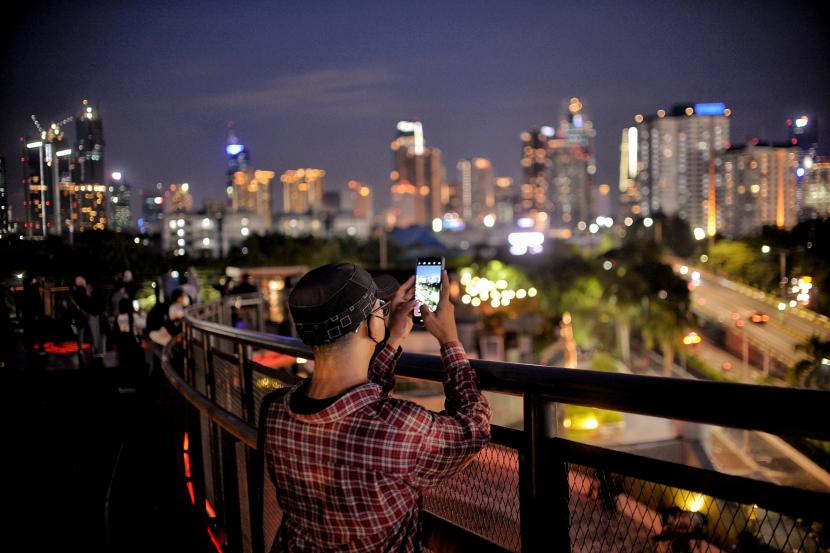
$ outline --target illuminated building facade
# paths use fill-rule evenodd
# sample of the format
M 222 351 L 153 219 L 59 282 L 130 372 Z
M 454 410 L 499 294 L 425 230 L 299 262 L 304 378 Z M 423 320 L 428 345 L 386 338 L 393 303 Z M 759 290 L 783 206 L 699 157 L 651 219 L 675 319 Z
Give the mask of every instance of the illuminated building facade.
M 70 218 L 77 218 L 73 227 L 80 232 L 87 230 L 104 230 L 107 226 L 107 192 L 105 166 L 103 128 L 99 111 L 85 99 L 82 103 L 82 111 L 75 116 L 76 137 L 75 158 L 71 180 L 73 184 L 75 198 Z
M 797 222 L 798 212 L 796 170 L 798 163 L 797 148 L 790 144 L 769 144 L 756 141 L 747 145 L 731 147 L 721 155 L 721 184 L 717 191 L 717 230 L 729 237 L 747 236 L 758 232 L 762 226 L 768 225 L 786 229 L 792 228 Z
M 186 213 L 191 211 L 193 206 L 193 201 L 192 196 L 189 191 L 190 187 L 189 183 L 185 183 L 179 184 L 170 184 L 167 190 L 163 194 L 164 197 L 163 206 L 165 214 L 178 213 Z
M 426 226 L 434 219 L 442 216 L 449 201 L 449 192 L 445 184 L 445 172 L 441 150 L 427 145 L 421 121 L 400 121 L 396 128 L 396 136 L 391 145 L 393 160 L 393 168 L 390 174 L 391 185 L 391 202 L 392 206 L 389 221 L 393 226 L 404 227 L 415 225 Z
M 261 218 L 267 228 L 271 228 L 271 184 L 275 176 L 275 172 L 263 170 L 247 171 L 237 171 L 234 176 L 231 207 L 233 211 L 251 213 Z
M 54 124 L 47 130 L 43 130 L 39 138 L 21 138 L 23 149 L 21 158 L 24 192 L 24 208 L 26 215 L 24 226 L 24 233 L 27 238 L 42 238 L 48 233 L 61 233 L 63 226 L 61 222 L 61 213 L 63 190 L 71 180 L 71 173 L 74 167 L 72 161 L 71 152 L 61 128 Z
M 523 181 L 520 188 L 515 213 L 516 219 L 529 220 L 535 228 L 547 228 L 547 213 L 551 207 L 549 196 L 549 191 L 551 187 L 551 160 L 549 154 L 548 142 L 555 137 L 555 128 L 548 126 L 543 126 L 522 132 L 520 136 L 522 143 L 522 155 L 521 164 L 523 172 Z
M 640 194 L 647 198 L 649 213 L 661 212 L 667 215 L 677 215 L 686 220 L 693 228 L 702 227 L 710 235 L 714 235 L 716 223 L 715 191 L 722 186 L 718 181 L 720 172 L 716 171 L 717 159 L 729 146 L 729 117 L 732 112 L 721 103 L 676 104 L 668 111 L 660 109 L 656 114 L 645 117 L 638 114 L 635 118 L 637 133 L 637 186 Z
M 228 204 L 232 206 L 234 199 L 234 194 L 235 184 L 239 179 L 236 173 L 242 173 L 247 175 L 249 173 L 250 155 L 246 146 L 240 143 L 235 133 L 234 126 L 232 122 L 228 126 L 228 137 L 225 152 L 227 156 L 226 185 L 226 192 Z
M 810 218 L 819 217 L 824 218 L 830 216 L 830 158 L 825 158 L 819 157 L 814 160 L 810 158 L 809 164 L 802 182 L 803 200 L 803 214 L 804 218 Z
M 132 199 L 131 187 L 126 181 L 124 175 L 120 172 L 113 172 L 111 176 L 109 188 L 110 221 L 114 229 L 120 232 L 132 228 L 132 209 L 131 205 Z
M 155 234 L 160 232 L 164 217 L 164 199 L 161 182 L 156 184 L 150 192 L 141 191 L 141 215 L 137 221 L 138 231 L 143 234 Z
M 502 224 L 512 224 L 514 217 L 514 205 L 516 201 L 515 193 L 513 185 L 513 179 L 509 177 L 500 177 L 496 179 L 496 186 L 494 190 L 494 208 L 495 222 Z
M 351 213 L 351 215 L 357 218 L 361 218 L 371 222 L 374 215 L 373 196 L 371 187 L 356 180 L 350 180 L 347 184 L 347 191 L 345 195 L 341 197 L 342 205 L 343 210 Z
M 283 212 L 296 214 L 307 213 L 318 213 L 324 211 L 322 202 L 325 173 L 322 169 L 301 168 L 287 171 L 281 175 L 280 179 L 283 185 Z
M 7 182 L 6 163 L 5 158 L 0 156 L 0 236 L 4 235 L 9 232 L 9 212 L 7 186 Z
M 493 214 L 495 203 L 495 177 L 492 163 L 489 159 L 479 157 L 469 160 L 460 160 L 457 165 L 459 176 L 459 185 L 455 192 L 456 202 L 462 218 L 467 225 L 481 224 L 486 215 Z
M 651 214 L 647 200 L 641 192 L 637 178 L 638 172 L 638 127 L 623 128 L 620 149 L 620 158 L 618 192 L 618 200 L 621 217 L 644 217 Z

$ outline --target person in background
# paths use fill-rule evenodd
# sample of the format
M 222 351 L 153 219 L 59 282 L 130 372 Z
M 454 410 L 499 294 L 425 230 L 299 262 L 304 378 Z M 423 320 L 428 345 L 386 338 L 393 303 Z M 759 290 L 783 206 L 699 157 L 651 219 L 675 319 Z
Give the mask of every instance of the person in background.
M 189 266 L 186 273 L 187 278 L 189 283 L 196 292 L 192 295 L 193 299 L 196 304 L 200 303 L 199 296 L 201 288 L 201 284 L 200 277 L 195 267 Z
M 196 304 L 198 296 L 198 289 L 191 283 L 187 274 L 185 274 L 180 277 L 179 282 L 180 286 L 179 287 L 188 297 L 190 301 L 190 304 Z
M 233 288 L 230 294 L 238 295 L 247 294 L 251 294 L 256 293 L 259 291 L 256 286 L 253 279 L 250 274 L 244 273 L 241 277 L 241 282 Z
M 161 276 L 161 288 L 165 301 L 168 301 L 175 289 L 179 287 L 179 276 L 178 271 L 174 271 L 172 267 L 168 267 L 166 271 Z

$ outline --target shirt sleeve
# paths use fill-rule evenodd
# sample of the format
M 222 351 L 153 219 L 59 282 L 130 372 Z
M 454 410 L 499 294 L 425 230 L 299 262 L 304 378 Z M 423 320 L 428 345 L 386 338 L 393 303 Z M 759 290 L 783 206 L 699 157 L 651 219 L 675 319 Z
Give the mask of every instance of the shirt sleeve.
M 391 392 L 395 385 L 394 369 L 402 352 L 402 348 L 393 349 L 390 345 L 386 345 L 378 354 L 369 368 L 368 375 L 368 380 L 373 383 L 378 384 L 382 387 L 382 395 L 386 396 Z
M 491 410 L 487 400 L 480 390 L 478 377 L 468 361 L 462 345 L 458 342 L 449 342 L 441 346 L 441 354 L 446 373 L 444 384 L 445 396 L 445 409 L 440 414 L 423 409 L 422 413 L 429 419 L 424 421 L 425 433 L 418 455 L 415 469 L 410 477 L 413 486 L 422 487 L 434 485 L 460 471 L 472 457 L 489 443 L 490 433 Z

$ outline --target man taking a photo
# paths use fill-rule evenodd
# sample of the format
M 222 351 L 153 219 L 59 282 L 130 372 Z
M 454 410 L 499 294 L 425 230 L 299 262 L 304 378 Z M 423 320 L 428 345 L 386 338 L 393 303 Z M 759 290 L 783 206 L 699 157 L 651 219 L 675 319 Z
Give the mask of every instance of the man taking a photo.
M 271 551 L 338 552 L 420 551 L 419 520 L 422 490 L 454 475 L 489 442 L 491 411 L 458 338 L 448 279 L 444 271 L 440 301 L 434 314 L 421 304 L 425 328 L 439 341 L 444 369 L 445 410 L 437 414 L 405 400 L 388 397 L 395 384 L 394 368 L 401 353 L 400 345 L 411 331 L 414 300 L 414 276 L 401 286 L 388 304 L 378 298 L 378 289 L 368 272 L 352 264 L 330 264 L 312 270 L 300 279 L 289 298 L 289 307 L 301 340 L 314 347 L 315 363 L 313 378 L 298 383 L 284 396 L 266 408 L 264 456 L 284 515 Z

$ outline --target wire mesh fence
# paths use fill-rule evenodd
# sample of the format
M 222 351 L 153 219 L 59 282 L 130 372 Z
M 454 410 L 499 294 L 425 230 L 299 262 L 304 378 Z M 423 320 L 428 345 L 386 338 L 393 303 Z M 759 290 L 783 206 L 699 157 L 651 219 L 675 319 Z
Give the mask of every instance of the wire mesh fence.
M 764 509 L 754 504 L 744 504 L 727 501 L 690 490 L 665 485 L 583 465 L 569 464 L 568 476 L 570 493 L 569 503 L 571 551 L 585 553 L 642 551 L 666 553 L 773 552 L 796 552 L 817 553 L 828 549 L 827 537 L 820 522 L 794 518 Z

